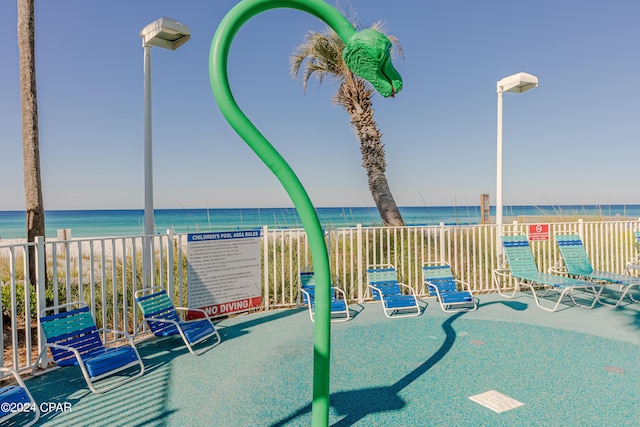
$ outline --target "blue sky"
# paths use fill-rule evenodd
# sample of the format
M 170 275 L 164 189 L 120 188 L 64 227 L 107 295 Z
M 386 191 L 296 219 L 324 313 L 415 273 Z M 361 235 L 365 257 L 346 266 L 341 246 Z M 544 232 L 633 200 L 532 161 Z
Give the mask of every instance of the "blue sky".
M 388 165 L 387 176 L 398 206 L 478 205 L 480 193 L 489 193 L 494 204 L 496 184 L 496 81 L 521 70 L 538 76 L 539 87 L 523 94 L 504 94 L 504 205 L 640 204 L 636 191 L 640 145 L 640 56 L 639 1 L 569 1 L 543 0 L 531 3 L 496 0 L 413 1 L 349 0 L 362 24 L 384 21 L 386 31 L 400 39 L 406 58 L 393 61 L 404 80 L 404 90 L 393 99 L 374 97 L 375 118 L 383 134 Z M 36 2 L 36 56 L 43 188 L 45 209 L 142 209 L 144 204 L 143 146 L 143 53 L 139 32 L 145 25 L 164 15 L 190 26 L 192 39 L 176 51 L 152 48 L 154 190 L 155 208 L 287 207 L 292 205 L 279 182 L 225 122 L 212 96 L 208 78 L 208 57 L 211 39 L 220 20 L 238 1 L 115 0 L 111 1 L 61 0 Z M 323 30 L 323 22 L 298 10 L 276 9 L 255 16 L 240 29 L 231 47 L 228 66 L 232 90 L 238 104 L 292 166 L 317 206 L 373 206 L 358 145 L 345 110 L 331 103 L 336 85 L 311 81 L 306 92 L 289 74 L 289 57 L 308 30 Z M 4 1 L 0 7 L 0 192 L 0 210 L 24 210 L 18 58 L 15 1 Z

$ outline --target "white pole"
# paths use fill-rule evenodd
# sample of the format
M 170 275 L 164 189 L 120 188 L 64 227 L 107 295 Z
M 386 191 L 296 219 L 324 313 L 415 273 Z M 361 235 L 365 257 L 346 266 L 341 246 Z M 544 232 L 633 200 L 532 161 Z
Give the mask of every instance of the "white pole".
M 145 223 L 144 232 L 145 236 L 152 236 L 154 232 L 153 190 L 153 177 L 152 136 L 151 92 L 151 46 L 144 46 L 144 187 L 144 194 L 145 198 L 144 209 L 144 215 Z M 143 287 L 152 286 L 151 273 L 152 258 L 150 237 L 145 237 L 143 247 Z
M 503 150 L 502 131 L 503 101 L 503 92 L 498 90 L 497 117 L 497 166 L 496 173 L 496 226 L 497 224 L 499 229 L 503 221 L 503 201 L 502 197 L 503 189 L 503 173 L 502 169 L 503 167 L 502 152 Z
M 145 196 L 144 212 L 145 224 L 145 235 L 149 236 L 154 234 L 153 188 L 153 179 L 152 136 L 151 96 L 151 46 L 144 46 L 144 180 L 145 188 L 144 192 Z
M 503 211 L 503 201 L 502 197 L 503 189 L 503 167 L 502 150 L 503 152 L 502 129 L 503 103 L 503 93 L 500 89 L 498 92 L 497 113 L 497 154 L 496 177 L 496 231 L 497 235 L 496 242 L 497 255 L 499 264 L 503 263 L 502 262 L 503 249 L 500 240 L 502 233 Z

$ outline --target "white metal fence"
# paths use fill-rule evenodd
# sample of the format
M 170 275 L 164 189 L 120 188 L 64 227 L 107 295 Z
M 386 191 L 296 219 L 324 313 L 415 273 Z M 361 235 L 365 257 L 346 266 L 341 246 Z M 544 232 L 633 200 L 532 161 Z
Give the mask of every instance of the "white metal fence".
M 36 243 L 0 244 L 0 275 L 2 291 L 1 309 L 5 315 L 0 322 L 3 332 L 0 342 L 4 351 L 3 365 L 27 369 L 35 362 L 40 337 L 37 327 L 37 314 L 42 309 L 67 302 L 81 300 L 89 305 L 98 325 L 133 332 L 138 330 L 141 318 L 133 301 L 135 290 L 152 286 L 162 286 L 175 296 L 177 305 L 187 305 L 187 234 L 64 240 L 60 241 L 39 239 Z M 421 267 L 425 262 L 448 261 L 459 279 L 466 281 L 476 293 L 497 291 L 491 273 L 500 265 L 498 230 L 495 225 L 401 227 L 363 227 L 332 229 L 325 232 L 335 284 L 345 289 L 349 302 L 361 302 L 367 298 L 366 271 L 368 265 L 390 263 L 396 267 L 402 280 L 416 288 L 421 295 L 426 295 L 421 276 Z M 560 257 L 553 239 L 553 234 L 570 231 L 580 233 L 595 269 L 623 273 L 626 264 L 636 253 L 633 231 L 640 228 L 640 221 L 601 221 L 587 222 L 580 221 L 548 223 L 550 239 L 530 242 L 540 270 L 547 271 Z M 262 233 L 262 276 L 263 310 L 296 305 L 299 272 L 309 268 L 312 262 L 305 231 L 301 229 L 269 229 L 264 227 Z M 530 225 L 515 222 L 502 226 L 503 232 L 521 231 L 526 233 Z M 29 257 L 35 257 L 37 264 L 35 278 L 29 277 Z M 25 285 L 35 280 L 37 286 Z

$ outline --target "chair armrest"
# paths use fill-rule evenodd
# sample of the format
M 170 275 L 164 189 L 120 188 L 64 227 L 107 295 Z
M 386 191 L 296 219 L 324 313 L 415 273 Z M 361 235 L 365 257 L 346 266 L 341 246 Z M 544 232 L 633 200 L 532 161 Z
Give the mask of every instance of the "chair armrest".
M 411 286 L 407 284 L 402 283 L 398 283 L 399 286 L 407 288 L 410 290 L 412 296 L 416 297 L 416 293 L 412 286 Z
M 372 297 L 375 298 L 373 294 L 373 291 L 377 291 L 380 296 L 382 299 L 383 294 L 382 292 L 377 286 L 367 283 L 367 287 L 372 289 Z
M 341 295 L 342 299 L 346 301 L 346 292 L 340 288 L 334 286 L 330 288 L 335 292 L 339 293 Z
M 82 357 L 79 352 L 76 348 L 64 345 L 53 343 L 45 343 L 42 349 L 46 349 L 47 347 L 56 348 L 72 352 L 78 361 L 78 362 L 82 362 Z M 34 368 L 35 370 L 35 365 Z
M 168 323 L 176 325 L 178 325 L 178 322 L 174 321 L 175 320 L 160 318 L 155 318 L 151 317 L 149 318 L 144 318 L 144 321 L 150 321 L 162 323 Z
M 46 342 L 41 348 L 38 358 L 31 368 L 31 375 L 34 376 L 40 375 L 36 371 L 39 365 L 41 359 L 46 353 L 46 348 L 58 348 L 62 350 L 69 351 L 73 353 L 79 365 L 83 365 L 83 360 L 79 352 L 76 348 L 59 344 L 54 343 L 50 343 Z M 48 359 L 47 364 L 51 361 Z M 82 368 L 84 372 L 84 367 L 82 367 Z
M 175 307 L 175 310 L 178 311 L 189 311 L 202 313 L 205 318 L 210 321 L 211 321 L 209 316 L 205 310 L 197 308 L 181 307 Z
M 121 335 L 124 337 L 133 345 L 133 340 L 129 333 L 125 331 L 116 330 L 107 328 L 101 328 L 97 329 L 97 332 L 108 332 L 112 333 L 116 336 Z
M 494 270 L 493 269 L 493 273 L 494 277 L 499 276 L 505 278 L 506 278 L 511 276 L 511 272 L 509 268 L 498 268 Z
M 430 281 L 429 280 L 425 280 L 424 283 L 426 285 L 428 293 L 430 294 L 426 297 L 432 297 L 432 292 L 436 294 L 435 295 L 439 296 L 440 294 L 440 292 L 439 288 Z
M 471 292 L 471 289 L 470 284 L 464 281 L 458 279 L 454 279 L 454 282 L 461 285 L 462 290 L 466 290 L 467 292 Z

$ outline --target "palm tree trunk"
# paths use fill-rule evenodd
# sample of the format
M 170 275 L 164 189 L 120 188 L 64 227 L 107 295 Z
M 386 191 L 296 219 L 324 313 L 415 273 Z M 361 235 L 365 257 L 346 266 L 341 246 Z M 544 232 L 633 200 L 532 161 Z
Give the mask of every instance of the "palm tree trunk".
M 39 145 L 35 60 L 35 17 L 34 6 L 35 0 L 18 0 L 17 7 L 18 14 L 17 35 L 19 51 L 22 127 L 24 174 L 24 182 L 26 206 L 26 220 L 27 242 L 35 241 L 35 236 L 45 236 L 44 211 L 41 183 Z M 31 283 L 35 285 L 36 273 L 35 252 L 34 247 L 30 247 L 29 255 L 29 275 Z
M 367 170 L 369 186 L 371 192 L 384 225 L 387 226 L 404 226 L 404 222 L 397 206 L 390 190 L 384 171 L 371 170 Z
M 367 172 L 369 188 L 383 222 L 384 226 L 404 226 L 404 222 L 392 194 L 385 174 L 386 168 L 386 163 L 379 130 L 375 126 L 368 126 L 364 129 L 359 129 L 356 125 L 356 131 L 361 142 L 360 146 L 362 155 L 363 166 Z
M 362 80 L 358 79 L 348 79 L 342 84 L 338 94 L 341 104 L 344 105 L 349 115 L 357 137 L 360 142 L 363 166 L 367 172 L 369 188 L 383 222 L 384 226 L 404 226 L 404 222 L 392 194 L 385 174 L 386 164 L 384 149 L 381 139 L 381 134 L 375 122 L 371 99 L 371 91 L 366 89 Z

